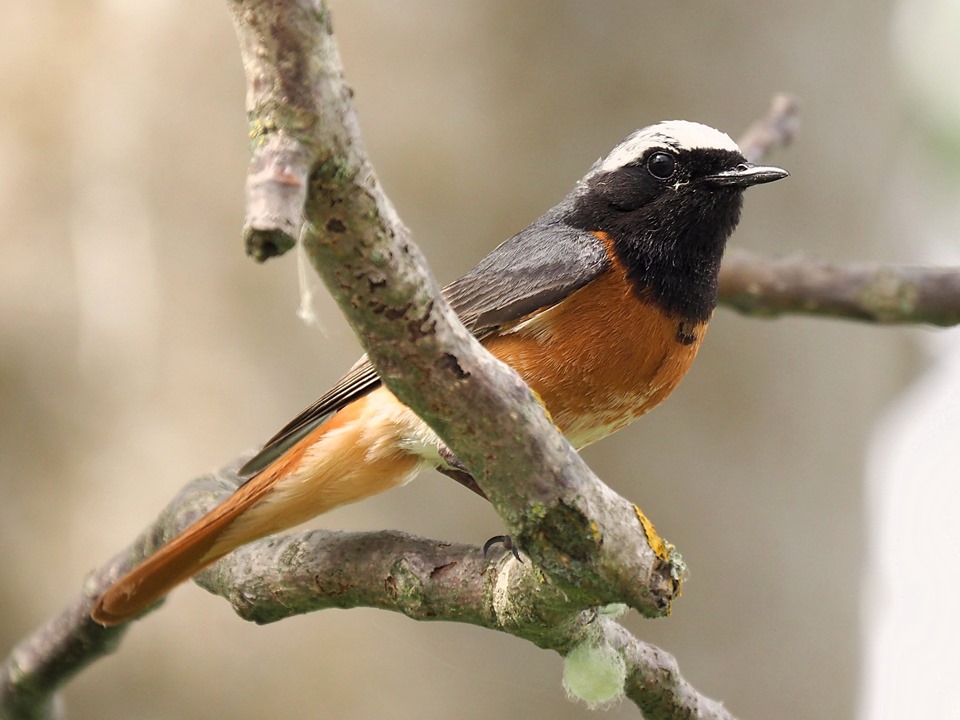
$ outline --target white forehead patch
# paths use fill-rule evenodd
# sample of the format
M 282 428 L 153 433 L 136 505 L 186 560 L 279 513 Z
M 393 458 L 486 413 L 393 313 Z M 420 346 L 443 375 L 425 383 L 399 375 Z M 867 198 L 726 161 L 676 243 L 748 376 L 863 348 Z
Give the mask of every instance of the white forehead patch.
M 726 134 L 706 125 L 689 121 L 675 120 L 662 122 L 636 131 L 619 145 L 596 167 L 596 171 L 613 171 L 636 160 L 652 147 L 664 147 L 676 150 L 707 149 L 716 149 L 741 152 L 736 143 Z

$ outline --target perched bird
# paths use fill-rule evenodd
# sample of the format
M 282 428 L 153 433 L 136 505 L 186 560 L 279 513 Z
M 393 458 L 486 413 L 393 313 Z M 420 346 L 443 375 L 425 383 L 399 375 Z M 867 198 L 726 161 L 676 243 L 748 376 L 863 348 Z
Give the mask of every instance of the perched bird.
M 786 170 L 749 164 L 731 137 L 705 125 L 684 121 L 667 121 L 636 131 L 593 166 L 561 203 L 488 254 L 474 269 L 442 291 L 462 321 L 493 355 L 513 367 L 540 397 L 556 424 L 574 447 L 582 448 L 624 427 L 661 402 L 675 388 L 694 360 L 717 300 L 718 273 L 725 245 L 739 220 L 745 187 L 787 177 Z M 483 495 L 466 470 L 425 423 L 383 386 L 374 368 L 364 357 L 330 390 L 285 427 L 239 472 L 246 480 L 235 493 L 110 587 L 93 607 L 92 618 L 105 626 L 124 622 L 236 547 L 298 524 L 318 514 L 405 483 L 423 467 L 438 467 Z

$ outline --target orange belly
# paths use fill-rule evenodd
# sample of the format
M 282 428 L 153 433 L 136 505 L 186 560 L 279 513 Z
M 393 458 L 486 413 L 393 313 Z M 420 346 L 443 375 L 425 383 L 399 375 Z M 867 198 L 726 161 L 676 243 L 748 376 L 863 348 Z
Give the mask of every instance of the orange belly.
M 483 342 L 496 357 L 512 366 L 540 396 L 559 428 L 576 448 L 586 446 L 630 423 L 665 399 L 686 373 L 695 358 L 705 330 L 705 323 L 693 325 L 668 316 L 650 300 L 638 298 L 625 278 L 624 270 L 615 262 L 609 271 L 559 304 Z

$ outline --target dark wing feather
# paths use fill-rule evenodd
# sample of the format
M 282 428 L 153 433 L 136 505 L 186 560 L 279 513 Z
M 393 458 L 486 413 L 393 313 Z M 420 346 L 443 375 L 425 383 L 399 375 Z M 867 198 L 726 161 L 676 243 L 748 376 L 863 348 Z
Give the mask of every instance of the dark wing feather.
M 600 274 L 608 267 L 609 261 L 603 244 L 592 234 L 569 227 L 558 218 L 562 205 L 497 247 L 466 275 L 445 287 L 442 292 L 464 324 L 480 340 L 499 328 L 559 302 Z M 365 355 L 340 381 L 269 440 L 260 452 L 238 470 L 240 477 L 250 479 L 340 409 L 380 386 L 381 381 Z
M 610 264 L 604 244 L 591 233 L 572 228 L 557 218 L 559 206 L 523 231 L 498 246 L 467 274 L 444 288 L 443 293 L 466 327 L 479 338 L 542 309 L 556 304 L 601 274 Z
M 263 470 L 291 447 L 321 424 L 333 414 L 351 402 L 379 387 L 381 382 L 374 368 L 364 355 L 351 370 L 323 395 L 275 434 L 263 447 L 260 451 L 238 470 L 238 476 L 247 481 Z

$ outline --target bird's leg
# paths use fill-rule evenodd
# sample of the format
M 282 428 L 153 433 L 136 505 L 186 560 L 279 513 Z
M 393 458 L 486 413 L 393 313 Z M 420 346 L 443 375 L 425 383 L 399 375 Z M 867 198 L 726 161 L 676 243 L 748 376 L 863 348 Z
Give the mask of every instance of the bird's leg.
M 438 466 L 436 470 L 453 479 L 465 487 L 471 490 L 484 499 L 488 500 L 486 495 L 460 460 L 445 445 L 441 445 L 439 453 L 446 466 Z M 485 557 L 492 546 L 502 544 L 506 550 L 510 551 L 518 561 L 522 562 L 517 546 L 508 535 L 497 535 L 487 540 L 483 546 L 483 553 Z

